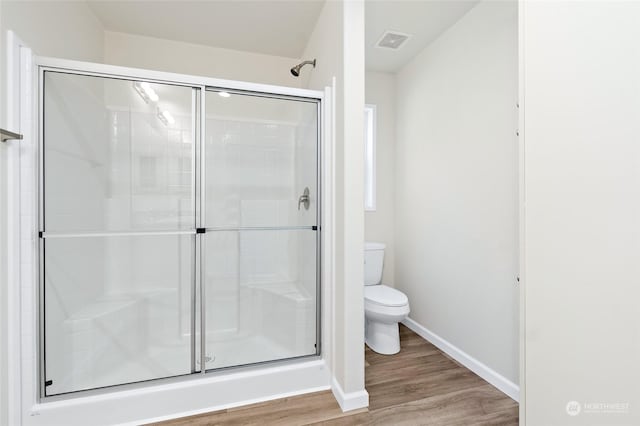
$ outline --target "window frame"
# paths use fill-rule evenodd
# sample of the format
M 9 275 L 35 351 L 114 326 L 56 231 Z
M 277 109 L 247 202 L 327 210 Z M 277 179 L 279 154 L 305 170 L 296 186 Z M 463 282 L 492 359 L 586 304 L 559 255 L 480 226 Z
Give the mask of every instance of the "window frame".
M 364 208 L 365 212 L 371 212 L 376 211 L 376 161 L 376 150 L 377 140 L 376 136 L 377 130 L 377 106 L 374 104 L 365 104 L 364 111 L 364 201 Z

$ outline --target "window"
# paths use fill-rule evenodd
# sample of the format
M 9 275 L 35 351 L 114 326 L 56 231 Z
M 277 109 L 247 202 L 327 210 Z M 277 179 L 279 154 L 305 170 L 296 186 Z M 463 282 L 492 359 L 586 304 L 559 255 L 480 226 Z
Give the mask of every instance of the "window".
M 364 179 L 364 205 L 365 211 L 376 211 L 376 105 L 366 105 L 364 117 L 365 150 L 364 155 L 365 156 L 364 169 L 365 174 Z

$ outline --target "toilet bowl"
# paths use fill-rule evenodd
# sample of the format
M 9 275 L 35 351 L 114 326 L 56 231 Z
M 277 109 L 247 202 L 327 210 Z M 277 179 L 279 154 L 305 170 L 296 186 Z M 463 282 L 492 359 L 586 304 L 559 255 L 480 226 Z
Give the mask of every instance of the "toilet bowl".
M 375 352 L 388 355 L 398 353 L 400 349 L 399 328 L 398 323 L 407 317 L 410 311 L 408 299 L 405 294 L 393 288 L 381 284 L 385 244 L 380 243 L 365 243 L 365 280 L 364 297 L 365 319 L 365 343 Z

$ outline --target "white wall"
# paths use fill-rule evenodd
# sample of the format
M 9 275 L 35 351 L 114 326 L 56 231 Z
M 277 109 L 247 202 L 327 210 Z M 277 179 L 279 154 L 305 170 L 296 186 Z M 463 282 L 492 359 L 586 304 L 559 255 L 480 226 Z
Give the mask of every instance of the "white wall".
M 367 71 L 365 79 L 366 88 L 365 93 L 366 103 L 376 105 L 376 211 L 365 211 L 365 241 L 371 241 L 384 242 L 386 245 L 382 283 L 393 286 L 394 282 L 395 236 L 394 228 L 395 196 L 395 175 L 396 102 L 395 75 L 381 72 Z
M 5 70 L 6 62 L 5 54 L 0 54 L 0 101 L 0 112 L 0 126 L 6 126 L 5 107 L 6 109 L 5 100 L 5 87 L 6 83 L 5 78 L 6 68 Z M 6 52 L 5 39 L 5 31 L 2 26 L 3 18 L 3 14 L 5 13 L 4 2 L 0 2 L 0 51 Z M 0 157 L 0 174 L 2 170 L 2 157 Z M 5 151 L 0 151 L 0 155 Z M 0 197 L 0 201 L 4 199 Z M 0 214 L 2 214 L 1 209 L 0 210 Z M 0 231 L 2 229 L 0 225 Z M 0 175 L 0 177 L 4 175 Z
M 295 87 L 301 87 L 301 79 L 293 76 L 290 72 L 290 68 L 300 62 L 298 58 L 288 58 L 220 48 L 150 37 L 106 31 L 105 36 L 105 53 L 104 62 L 108 64 L 219 78 L 254 82 Z
M 0 425 L 8 425 L 8 419 L 7 407 L 8 403 L 7 362 L 7 351 L 8 347 L 7 336 L 7 319 L 5 315 L 7 311 L 7 287 L 8 283 L 7 266 L 7 237 L 8 227 L 6 215 L 7 215 L 7 152 L 6 147 L 0 145 Z M 4 55 L 0 55 L 0 128 L 4 128 L 7 124 L 5 116 L 4 86 L 5 60 Z M 0 50 L 5 50 L 5 42 L 4 31 L 0 31 Z M 0 2 L 0 23 L 4 11 L 3 2 Z
M 1 1 L 0 7 L 0 127 L 7 128 L 8 100 L 5 96 L 7 92 L 6 53 L 6 32 L 11 29 L 27 44 L 33 49 L 36 54 L 91 61 L 101 60 L 103 53 L 102 26 L 83 2 L 47 2 Z M 0 143 L 0 284 L 2 294 L 0 294 L 0 323 L 2 327 L 0 334 L 0 424 L 4 425 L 8 423 L 6 402 L 7 390 L 6 340 L 7 310 L 6 289 L 8 285 L 17 285 L 7 281 L 7 213 L 9 208 L 6 187 L 8 183 L 6 177 L 7 161 L 16 161 L 16 158 L 8 158 L 8 146 Z
M 8 347 L 7 336 L 7 320 L 6 316 L 7 308 L 7 287 L 8 283 L 7 260 L 7 240 L 8 226 L 6 217 L 7 213 L 7 152 L 6 147 L 0 145 L 0 425 L 8 425 L 8 415 L 7 411 L 8 401 L 7 364 L 7 351 Z M 0 128 L 4 128 L 7 124 L 5 116 L 4 86 L 5 60 L 4 55 L 0 55 Z M 5 47 L 5 42 L 4 31 L 0 31 L 0 50 L 4 51 Z M 4 11 L 3 2 L 0 2 L 0 23 L 2 20 L 2 15 Z
M 8 347 L 7 338 L 7 322 L 6 318 L 7 306 L 7 287 L 8 283 L 7 268 L 7 244 L 6 201 L 7 197 L 6 190 L 6 184 L 0 184 L 0 311 L 1 315 L 0 320 L 0 425 L 6 425 L 8 421 L 7 416 L 8 391 L 7 374 L 7 351 Z M 6 157 L 4 153 L 4 149 L 0 146 L 0 178 L 4 183 L 6 175 Z
M 640 324 L 639 319 L 640 231 L 640 145 L 637 138 L 640 133 L 640 43 L 640 2 L 525 2 L 522 16 L 524 135 L 525 157 L 525 252 L 526 330 L 525 355 L 526 419 L 527 425 L 640 425 Z M 576 401 L 582 410 L 572 418 L 566 412 L 568 401 Z M 619 413 L 604 413 L 603 408 L 616 409 L 616 405 L 605 407 L 584 405 L 596 403 L 618 404 Z
M 518 191 L 516 122 L 517 118 L 517 6 L 515 2 L 484 2 L 479 4 L 410 62 L 397 74 L 396 218 L 395 286 L 407 294 L 410 302 L 412 319 L 513 382 L 518 383 L 518 288 L 516 284 L 518 269 Z
M 91 11 L 87 5 L 82 2 L 70 1 L 3 1 L 3 6 L 0 27 L 3 33 L 7 30 L 13 30 L 36 54 L 41 55 L 95 62 L 100 62 L 103 57 L 103 26 Z
M 317 58 L 317 68 L 304 70 L 308 87 L 318 89 L 331 85 L 334 76 L 336 80 L 335 117 L 335 260 L 335 295 L 334 376 L 344 395 L 347 401 L 337 396 L 343 407 L 355 408 L 368 404 L 367 394 L 364 390 L 364 355 L 363 252 L 364 230 L 363 193 L 363 181 L 364 59 L 364 3 L 360 1 L 343 2 L 327 1 L 324 7 L 303 56 L 307 58 Z

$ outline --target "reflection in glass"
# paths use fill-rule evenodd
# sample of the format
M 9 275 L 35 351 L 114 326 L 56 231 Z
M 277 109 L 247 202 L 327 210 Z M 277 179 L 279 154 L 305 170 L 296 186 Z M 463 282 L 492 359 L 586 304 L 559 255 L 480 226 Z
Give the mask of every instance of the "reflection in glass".
M 200 355 L 203 348 L 207 370 L 317 354 L 318 299 L 316 252 L 318 232 L 310 227 L 318 225 L 318 102 L 231 93 L 206 92 L 204 162 L 197 158 L 194 139 L 200 112 L 197 88 L 45 71 L 44 88 L 43 192 L 44 202 L 42 301 L 41 311 L 44 322 L 44 364 L 45 396 L 200 372 Z M 195 235 L 196 218 L 211 230 Z M 196 196 L 197 173 L 202 173 L 204 190 Z M 309 209 L 298 202 L 309 187 Z M 238 231 L 236 227 L 263 227 L 271 230 Z
M 276 230 L 272 231 L 218 231 L 205 234 L 206 336 L 207 369 L 211 369 L 316 354 L 316 232 L 311 230 L 288 231 Z
M 284 226 L 308 226 L 316 224 L 317 192 L 317 171 L 318 103 L 236 94 L 221 98 L 219 92 L 207 91 L 206 96 L 206 227 Z M 298 199 L 303 193 L 305 187 L 310 187 L 310 209 L 298 209 Z
M 45 315 L 46 379 L 53 383 L 46 388 L 46 394 L 50 395 L 191 373 L 191 284 L 194 235 L 158 235 L 154 236 L 136 236 L 53 238 L 45 239 Z
M 193 88 L 51 72 L 45 72 L 44 121 L 45 195 L 45 228 L 46 232 L 119 231 L 187 229 L 194 227 L 194 189 L 192 184 L 194 148 L 192 138 Z M 168 122 L 162 111 L 169 111 L 173 122 Z

